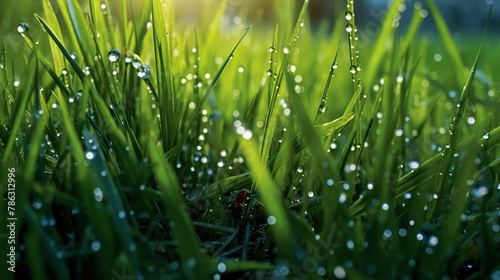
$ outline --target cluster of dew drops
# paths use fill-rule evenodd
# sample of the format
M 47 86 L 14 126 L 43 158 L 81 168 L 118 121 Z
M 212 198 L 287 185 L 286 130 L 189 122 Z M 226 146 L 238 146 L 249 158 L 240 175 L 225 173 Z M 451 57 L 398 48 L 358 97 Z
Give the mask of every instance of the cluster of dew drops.
M 143 64 L 138 56 L 131 56 L 127 54 L 125 61 L 127 63 L 131 63 L 134 68 L 137 69 L 137 76 L 143 79 L 148 79 L 151 69 L 150 65 Z M 114 49 L 108 53 L 108 59 L 112 64 L 117 62 L 121 56 L 121 51 Z M 43 215 L 40 222 L 42 226 L 46 227 L 48 226 L 52 227 L 55 226 L 56 221 L 54 217 L 47 218 L 47 216 Z M 27 23 L 23 22 L 17 26 L 17 30 L 23 37 L 27 35 L 30 28 Z M 98 187 L 94 189 L 94 194 L 96 202 L 101 202 L 104 196 L 102 189 Z M 90 248 L 94 251 L 99 251 L 101 248 L 101 243 L 99 240 L 95 240 L 90 244 Z M 34 209 L 38 210 L 42 208 L 43 204 L 40 200 L 35 200 L 32 205 Z M 85 154 L 85 158 L 90 161 L 94 159 L 95 155 L 93 152 L 89 151 Z M 76 215 L 80 212 L 78 208 L 75 208 L 70 212 L 74 215 Z M 125 218 L 126 214 L 123 212 L 118 213 L 119 218 Z M 55 255 L 59 258 L 63 258 L 63 253 L 60 251 Z M 52 240 L 48 243 L 52 246 L 56 245 L 56 241 Z M 70 55 L 72 59 L 76 59 L 76 53 L 71 53 Z M 25 250 L 25 244 L 21 244 L 18 249 Z M 14 85 L 19 87 L 19 79 L 16 79 Z M 107 175 L 107 171 L 102 171 L 101 174 L 103 177 Z M 135 250 L 135 244 L 131 244 L 130 250 Z M 88 75 L 88 67 L 85 67 L 85 71 Z M 67 74 L 67 70 L 63 70 L 63 74 Z M 74 98 L 70 98 L 70 102 L 74 102 Z M 116 70 L 112 73 L 116 76 Z M 47 145 L 51 144 L 47 141 Z M 43 114 L 43 111 L 38 113 Z M 132 212 L 129 214 L 133 214 L 133 210 Z
M 134 68 L 137 69 L 137 76 L 143 79 L 148 79 L 151 71 L 151 67 L 147 64 L 143 64 L 139 57 L 136 55 L 131 55 L 127 54 L 125 58 L 125 63 L 131 63 Z M 108 58 L 111 63 L 117 63 L 120 58 L 122 54 L 118 49 L 114 49 L 108 52 Z M 22 22 L 17 27 L 17 31 L 23 36 L 28 33 L 30 28 L 28 23 Z M 76 59 L 76 53 L 71 54 L 72 59 Z M 112 73 L 116 75 L 116 70 Z

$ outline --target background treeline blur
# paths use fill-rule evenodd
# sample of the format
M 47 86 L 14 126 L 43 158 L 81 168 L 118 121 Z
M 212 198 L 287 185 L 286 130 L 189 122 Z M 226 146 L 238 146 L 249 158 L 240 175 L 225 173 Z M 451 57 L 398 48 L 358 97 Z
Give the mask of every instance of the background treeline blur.
M 488 11 L 488 4 L 493 3 L 493 9 L 492 32 L 499 32 L 500 28 L 494 28 L 500 26 L 500 0 L 435 0 L 446 20 L 452 32 L 464 35 L 471 34 L 477 34 L 477 30 L 481 30 L 484 26 Z M 257 21 L 274 25 L 276 9 L 282 9 L 275 4 L 281 1 L 263 0 L 228 0 L 226 14 L 230 17 L 238 17 L 234 20 L 226 20 L 231 24 L 241 24 L 248 25 L 253 24 Z M 17 25 L 21 22 L 33 22 L 33 12 L 42 13 L 41 1 L 35 0 L 3 0 L 0 10 L 0 36 L 5 36 L 9 33 L 16 32 Z M 203 18 L 214 16 L 222 0 L 175 0 L 175 7 L 176 22 L 181 26 L 189 26 L 196 25 Z M 392 0 L 356 0 L 355 4 L 358 26 L 359 30 L 370 29 L 376 29 Z M 321 24 L 333 26 L 334 18 L 345 13 L 345 0 L 311 0 L 309 7 L 309 15 L 313 26 L 317 27 Z M 405 13 L 411 14 L 415 3 L 420 2 L 425 7 L 426 1 L 409 0 L 404 2 L 406 7 Z M 423 22 L 422 31 L 429 32 L 435 30 L 431 17 Z M 403 16 L 400 24 L 401 28 L 405 28 L 411 16 Z M 137 7 L 150 0 L 131 0 Z M 111 5 L 121 5 L 121 0 L 106 0 Z M 303 0 L 290 0 L 290 2 L 296 1 L 295 7 L 300 7 Z M 87 0 L 81 0 L 82 5 L 85 6 Z

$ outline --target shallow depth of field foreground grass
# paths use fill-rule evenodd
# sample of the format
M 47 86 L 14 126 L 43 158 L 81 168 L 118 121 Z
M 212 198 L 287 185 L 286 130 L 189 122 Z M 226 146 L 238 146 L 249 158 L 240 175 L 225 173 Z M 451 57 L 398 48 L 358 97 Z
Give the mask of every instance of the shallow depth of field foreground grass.
M 197 27 L 178 24 L 171 0 L 143 1 L 139 9 L 128 9 L 128 1 L 89 0 L 80 6 L 77 0 L 40 1 L 41 10 L 5 38 L 0 57 L 0 183 L 1 189 L 0 231 L 1 279 L 333 279 L 500 279 L 500 194 L 500 111 L 500 79 L 498 30 L 478 30 L 472 35 L 456 36 L 432 0 L 411 7 L 394 0 L 380 24 L 378 35 L 372 36 L 356 28 L 356 0 L 343 3 L 331 31 L 325 24 L 313 27 L 307 12 L 309 0 L 303 6 L 287 1 L 273 1 L 276 12 L 271 20 L 226 13 L 226 1 L 200 2 L 202 13 Z M 420 26 L 425 21 L 434 21 L 433 30 L 421 33 Z M 15 246 L 15 261 L 8 263 L 11 246 Z M 399 18 L 408 18 L 409 26 L 399 27 Z M 4 225 L 17 218 L 13 232 Z M 14 262 L 16 273 L 8 271 Z

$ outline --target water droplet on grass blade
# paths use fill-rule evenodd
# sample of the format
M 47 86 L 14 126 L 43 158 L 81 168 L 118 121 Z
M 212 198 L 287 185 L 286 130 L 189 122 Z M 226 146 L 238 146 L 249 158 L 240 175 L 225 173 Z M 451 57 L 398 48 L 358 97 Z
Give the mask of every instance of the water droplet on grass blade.
M 132 66 L 137 69 L 139 69 L 139 68 L 142 64 L 142 63 L 139 58 L 134 58 L 132 61 Z
M 285 54 L 289 54 L 290 53 L 290 49 L 289 46 L 285 46 L 283 49 L 283 53 Z
M 29 25 L 27 23 L 23 22 L 18 25 L 17 30 L 20 33 L 24 33 L 29 31 Z
M 297 171 L 298 173 L 302 173 L 304 170 L 304 168 L 301 164 L 299 167 L 298 165 Z
M 356 71 L 358 71 L 356 66 L 354 65 L 353 64 L 350 68 L 350 73 L 354 74 L 358 72 Z
M 325 113 L 327 108 L 326 104 L 321 104 L 318 109 L 318 112 L 321 113 Z
M 244 139 L 248 140 L 252 138 L 253 134 L 251 130 L 245 130 L 243 134 L 242 135 Z
M 128 55 L 126 55 L 125 60 L 126 63 L 131 63 L 133 60 L 132 56 Z
M 351 20 L 353 16 L 351 12 L 349 11 L 348 10 L 345 14 L 345 16 L 346 20 L 350 21 Z
M 353 31 L 353 26 L 350 24 L 349 23 L 346 27 L 346 31 L 350 33 Z
M 224 273 L 226 270 L 226 265 L 223 263 L 219 263 L 217 267 L 219 272 L 222 273 Z
M 101 200 L 102 202 L 103 197 L 103 193 L 101 189 L 99 188 L 95 188 L 94 190 L 94 194 L 96 201 L 100 202 Z
M 92 160 L 95 156 L 93 152 L 87 152 L 85 156 L 87 158 L 85 159 Z
M 347 198 L 345 193 L 341 193 L 338 200 L 340 204 L 341 203 L 344 203 L 346 201 L 346 197 Z
M 437 245 L 439 241 L 438 237 L 437 237 L 433 235 L 429 238 L 428 242 L 430 246 L 435 247 Z
M 149 65 L 145 64 L 140 67 L 138 72 L 138 76 L 143 79 L 147 79 L 150 73 L 151 69 L 151 67 Z
M 481 186 L 477 188 L 474 188 L 472 191 L 473 196 L 477 199 L 479 199 L 483 197 L 487 194 L 488 194 L 488 188 L 485 186 Z
M 335 267 L 334 271 L 334 275 L 339 279 L 344 279 L 346 277 L 346 273 L 343 267 L 342 266 L 339 266 Z
M 108 58 L 110 62 L 116 62 L 120 57 L 121 56 L 121 52 L 119 50 L 115 49 L 111 50 L 108 54 Z
M 414 160 L 410 160 L 408 163 L 408 165 L 411 169 L 415 169 L 419 167 L 419 165 L 420 165 L 418 161 Z
M 126 217 L 126 215 L 124 211 L 120 211 L 118 214 L 118 216 L 121 220 L 122 219 Z

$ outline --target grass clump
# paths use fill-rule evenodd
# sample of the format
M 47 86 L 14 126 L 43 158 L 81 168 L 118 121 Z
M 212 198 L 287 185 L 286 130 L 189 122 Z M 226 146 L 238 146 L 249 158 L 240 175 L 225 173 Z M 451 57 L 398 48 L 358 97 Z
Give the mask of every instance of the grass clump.
M 276 1 L 278 23 L 270 29 L 266 21 L 255 20 L 253 27 L 221 24 L 227 1 L 223 1 L 209 20 L 196 29 L 174 26 L 174 1 L 146 0 L 139 10 L 129 8 L 127 1 L 113 4 L 90 0 L 83 6 L 77 0 L 56 1 L 58 15 L 49 0 L 42 0 L 43 11 L 29 24 L 21 22 L 15 50 L 4 40 L 1 62 L 0 137 L 1 182 L 7 182 L 9 169 L 16 168 L 16 276 L 37 279 L 473 279 L 500 278 L 500 264 L 496 255 L 500 248 L 499 204 L 498 199 L 500 126 L 496 105 L 499 101 L 495 48 L 499 44 L 487 38 L 456 41 L 432 0 L 426 2 L 440 37 L 417 35 L 428 10 L 417 4 L 407 31 L 399 31 L 397 20 L 405 7 L 402 1 L 393 1 L 374 43 L 365 43 L 356 28 L 356 1 L 348 0 L 333 29 L 309 27 L 308 0 L 298 7 L 290 1 Z M 7 220 L 6 203 L 2 203 L 0 219 Z M 2 269 L 2 279 L 14 279 L 14 274 Z M 7 253 L 8 243 L 1 242 L 0 249 Z M 7 187 L 1 191 L 7 199 Z

